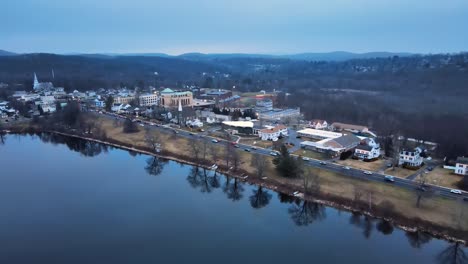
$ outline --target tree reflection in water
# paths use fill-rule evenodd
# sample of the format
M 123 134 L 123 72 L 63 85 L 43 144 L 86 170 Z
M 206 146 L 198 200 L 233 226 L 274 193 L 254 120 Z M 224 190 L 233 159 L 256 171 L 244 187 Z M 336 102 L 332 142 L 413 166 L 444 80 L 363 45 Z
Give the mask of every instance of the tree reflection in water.
M 223 190 L 226 194 L 229 199 L 233 201 L 239 201 L 243 196 L 242 192 L 244 191 L 244 188 L 242 183 L 239 183 L 238 179 L 236 178 L 235 177 L 233 182 L 232 182 L 230 177 L 226 177 L 226 180 L 225 185 L 223 188 Z
M 462 244 L 458 242 L 450 244 L 446 249 L 445 249 L 437 255 L 436 260 L 441 264 L 464 264 L 468 263 L 468 258 L 465 252 Z
M 256 189 L 258 190 L 253 190 L 253 194 L 250 197 L 250 203 L 253 208 L 258 209 L 264 207 L 269 204 L 270 200 L 271 200 L 272 196 L 268 191 L 262 190 L 264 189 L 260 186 Z
M 107 145 L 95 142 L 73 137 L 68 137 L 60 135 L 49 133 L 40 133 L 38 136 L 42 142 L 56 144 L 64 144 L 71 150 L 79 153 L 87 157 L 93 157 L 99 155 L 99 154 L 108 152 L 109 147 Z
M 376 226 L 376 229 L 380 232 L 385 235 L 389 235 L 393 233 L 394 228 L 392 223 L 383 219 L 382 218 Z
M 188 177 L 187 175 L 187 180 L 193 188 L 198 189 L 202 192 L 205 193 L 210 193 L 212 190 L 220 187 L 220 184 L 219 177 L 215 171 L 212 176 L 210 176 L 211 172 L 211 171 L 197 166 L 193 166 L 190 170 Z
M 302 201 L 302 203 L 296 204 L 298 203 L 293 204 L 288 210 L 289 214 L 290 214 L 292 219 L 296 225 L 301 226 L 306 226 L 316 221 L 324 220 L 326 216 L 325 209 L 324 205 L 308 201 Z
M 363 215 L 357 212 L 356 212 L 351 213 L 351 214 L 349 222 L 353 225 L 361 229 L 362 229 L 363 235 L 366 239 L 370 238 L 374 226 L 373 223 L 373 219 L 367 215 Z
M 168 160 L 156 157 L 151 157 L 146 160 L 146 162 L 145 171 L 150 175 L 156 176 L 161 174 L 165 166 L 168 162 Z
M 418 230 L 413 232 L 406 231 L 406 233 L 405 234 L 408 240 L 408 241 L 413 248 L 420 248 L 425 244 L 429 242 L 432 238 L 428 233 L 422 232 Z

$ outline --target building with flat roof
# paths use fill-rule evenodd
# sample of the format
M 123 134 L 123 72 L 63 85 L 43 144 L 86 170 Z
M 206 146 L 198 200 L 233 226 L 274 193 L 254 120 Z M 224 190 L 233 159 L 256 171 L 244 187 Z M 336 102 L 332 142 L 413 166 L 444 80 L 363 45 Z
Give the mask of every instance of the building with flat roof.
M 288 129 L 286 126 L 282 125 L 278 125 L 274 127 L 270 127 L 258 130 L 258 136 L 263 140 L 271 140 L 275 141 L 279 138 L 283 136 L 288 136 Z
M 302 137 L 310 138 L 319 140 L 323 139 L 336 138 L 340 137 L 344 134 L 341 133 L 328 131 L 324 130 L 320 130 L 316 129 L 306 128 L 307 129 L 302 129 L 304 130 L 297 131 L 297 135 L 301 136 Z
M 238 133 L 247 134 L 252 134 L 253 132 L 254 123 L 251 121 L 224 121 L 223 120 L 222 125 L 224 129 L 228 129 L 235 130 L 237 134 Z
M 143 94 L 139 96 L 140 106 L 147 106 L 158 105 L 159 101 L 159 96 L 156 94 Z
M 300 108 L 291 108 L 287 109 L 275 109 L 258 113 L 259 117 L 259 118 L 267 120 L 279 120 L 283 118 L 300 116 Z

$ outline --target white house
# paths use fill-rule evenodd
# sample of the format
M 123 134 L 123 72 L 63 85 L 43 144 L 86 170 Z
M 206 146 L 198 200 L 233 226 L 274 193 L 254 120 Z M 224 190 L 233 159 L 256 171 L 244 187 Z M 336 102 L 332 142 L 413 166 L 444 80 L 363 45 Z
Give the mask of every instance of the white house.
M 380 150 L 380 145 L 372 138 L 367 138 L 363 140 L 362 140 L 360 144 L 356 147 L 354 154 L 354 156 L 360 159 L 370 160 L 375 159 L 379 157 L 381 153 Z
M 96 98 L 94 101 L 96 107 L 101 108 L 105 107 L 105 102 L 106 101 L 102 100 Z
M 328 127 L 328 125 L 327 121 L 318 119 L 315 119 L 310 121 L 308 126 L 311 128 L 320 130 L 329 128 Z
M 423 161 L 423 157 L 419 156 L 422 152 L 423 151 L 419 148 L 415 148 L 413 151 L 403 150 L 400 152 L 398 165 L 407 165 L 413 167 L 418 167 L 422 165 Z
M 263 129 L 259 130 L 258 133 L 259 137 L 263 140 L 276 140 L 281 136 L 287 136 L 288 134 L 288 129 L 286 126 L 282 125 L 278 125 L 274 127 L 270 127 Z
M 455 174 L 462 175 L 468 175 L 468 157 L 458 157 L 456 161 L 455 171 Z
M 198 119 L 192 119 L 194 120 L 189 120 L 186 122 L 186 126 L 187 125 L 191 127 L 199 127 L 199 128 L 203 127 L 203 122 L 202 122 Z

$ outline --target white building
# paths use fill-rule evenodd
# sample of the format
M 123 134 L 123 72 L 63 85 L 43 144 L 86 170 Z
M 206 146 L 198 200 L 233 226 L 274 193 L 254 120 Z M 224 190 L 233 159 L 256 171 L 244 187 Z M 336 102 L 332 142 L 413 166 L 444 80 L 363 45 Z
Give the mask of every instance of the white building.
M 286 126 L 282 125 L 278 125 L 274 127 L 268 127 L 264 129 L 259 130 L 258 133 L 259 137 L 263 140 L 271 140 L 276 141 L 279 137 L 288 135 L 288 129 Z
M 52 89 L 54 88 L 52 83 L 50 82 L 39 82 L 37 77 L 36 74 L 37 73 L 34 73 L 34 77 L 33 88 L 34 91 L 47 90 Z
M 298 135 L 302 137 L 304 137 L 321 140 L 324 139 L 332 139 L 341 137 L 344 134 L 340 133 L 322 130 L 307 128 L 296 132 Z
M 186 122 L 186 126 L 187 125 L 191 127 L 196 127 L 200 128 L 203 127 L 203 121 L 202 123 L 199 119 L 195 119 L 193 120 L 189 120 Z
M 455 174 L 462 175 L 468 175 L 468 157 L 458 157 L 456 161 L 455 171 Z
M 159 96 L 156 94 L 142 94 L 144 95 L 140 95 L 139 99 L 140 103 L 140 106 L 147 106 L 158 105 L 159 103 Z
M 291 108 L 289 109 L 274 109 L 269 111 L 259 112 L 259 117 L 260 119 L 271 120 L 279 120 L 283 118 L 293 117 L 297 117 L 300 116 L 300 108 Z
M 271 99 L 265 99 L 261 100 L 257 100 L 256 105 L 256 110 L 260 112 L 266 111 L 270 111 L 273 110 L 273 103 Z
M 365 138 L 356 148 L 354 154 L 357 158 L 361 159 L 370 160 L 375 159 L 379 157 L 381 153 L 380 150 L 380 144 L 379 144 L 372 138 Z
M 418 167 L 422 165 L 423 161 L 423 157 L 419 156 L 422 152 L 421 148 L 416 148 L 412 151 L 403 150 L 400 152 L 398 165 L 405 165 L 413 167 Z
M 315 119 L 309 122 L 309 127 L 315 129 L 321 130 L 326 129 L 328 128 L 328 124 L 327 121 L 323 120 Z
M 114 103 L 117 104 L 128 104 L 135 99 L 135 97 L 130 95 L 122 96 L 118 95 L 120 96 L 114 97 Z

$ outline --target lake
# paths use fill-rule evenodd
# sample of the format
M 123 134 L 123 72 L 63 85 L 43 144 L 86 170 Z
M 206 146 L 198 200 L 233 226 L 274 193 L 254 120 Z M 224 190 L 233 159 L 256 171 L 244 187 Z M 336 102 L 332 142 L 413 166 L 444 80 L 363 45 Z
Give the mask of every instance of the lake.
M 0 263 L 185 263 L 189 262 L 198 263 L 448 263 L 455 258 L 466 263 L 466 247 L 431 237 L 424 233 L 407 233 L 386 222 L 300 200 L 214 173 L 172 161 L 163 160 L 81 140 L 43 134 L 31 136 L 7 135 L 0 149 Z

